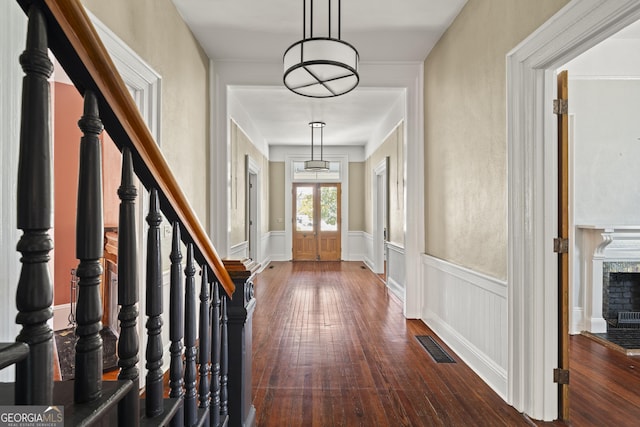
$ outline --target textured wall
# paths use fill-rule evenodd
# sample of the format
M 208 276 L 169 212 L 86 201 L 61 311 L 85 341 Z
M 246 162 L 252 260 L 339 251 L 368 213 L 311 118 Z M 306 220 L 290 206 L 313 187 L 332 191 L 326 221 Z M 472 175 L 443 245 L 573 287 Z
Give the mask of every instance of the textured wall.
M 470 0 L 426 59 L 424 68 L 425 106 L 425 246 L 428 254 L 501 279 L 507 277 L 507 233 L 506 68 L 506 54 L 557 11 L 566 4 L 567 0 Z
M 373 185 L 372 180 L 373 172 L 377 165 L 387 157 L 389 157 L 389 170 L 387 171 L 389 179 L 388 185 L 389 189 L 389 231 L 388 240 L 404 247 L 404 166 L 403 162 L 404 156 L 403 148 L 404 136 L 404 123 L 401 123 L 393 130 L 378 149 L 366 160 L 365 175 L 365 232 L 373 234 L 373 214 L 372 197 Z
M 364 231 L 365 221 L 365 162 L 349 162 L 349 187 L 348 191 L 349 201 L 349 231 Z
M 108 2 L 101 0 L 82 0 L 83 4 L 156 71 L 161 75 L 161 149 L 181 187 L 204 228 L 208 223 L 208 142 L 209 136 L 208 59 L 170 0 L 113 0 Z
M 260 169 L 261 180 L 259 186 L 257 195 L 261 199 L 260 228 L 264 234 L 268 229 L 269 223 L 269 162 L 252 143 L 246 134 L 239 128 L 235 122 L 230 121 L 231 168 L 230 205 L 229 209 L 231 226 L 230 237 L 230 246 L 236 245 L 247 240 L 246 229 L 247 220 L 246 215 L 246 155 L 250 156 Z
M 269 182 L 270 186 L 269 199 L 269 231 L 285 231 L 285 162 L 269 162 Z

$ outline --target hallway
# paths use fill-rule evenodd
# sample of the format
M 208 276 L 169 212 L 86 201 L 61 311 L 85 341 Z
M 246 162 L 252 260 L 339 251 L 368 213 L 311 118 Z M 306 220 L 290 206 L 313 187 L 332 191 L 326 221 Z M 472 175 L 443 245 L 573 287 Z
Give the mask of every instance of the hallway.
M 258 426 L 499 426 L 533 425 L 530 421 L 506 404 L 462 362 L 443 345 L 456 360 L 455 364 L 435 363 L 414 337 L 433 334 L 420 320 L 404 320 L 400 302 L 389 294 L 378 278 L 360 262 L 276 262 L 257 276 L 255 287 L 257 303 L 253 324 L 253 391 Z

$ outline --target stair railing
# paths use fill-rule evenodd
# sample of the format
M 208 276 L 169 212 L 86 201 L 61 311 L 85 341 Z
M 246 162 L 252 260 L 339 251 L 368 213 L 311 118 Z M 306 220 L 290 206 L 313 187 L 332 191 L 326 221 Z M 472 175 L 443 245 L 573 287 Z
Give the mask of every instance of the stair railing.
M 0 347 L 0 369 L 9 364 L 16 364 L 15 390 L 11 393 L 0 387 L 0 404 L 65 405 L 68 425 L 116 422 L 120 425 L 199 425 L 222 426 L 228 423 L 227 403 L 228 349 L 226 302 L 235 290 L 234 284 L 161 153 L 79 0 L 17 0 L 29 18 L 26 50 L 20 59 L 24 72 L 21 139 L 18 173 L 18 226 L 24 233 L 18 244 L 23 265 L 17 290 L 18 322 L 23 327 L 14 344 Z M 76 254 L 79 261 L 78 274 L 76 373 L 74 381 L 53 383 L 53 332 L 47 322 L 52 316 L 53 286 L 48 269 L 49 253 L 53 247 L 48 231 L 53 227 L 53 168 L 48 78 L 53 68 L 46 52 L 49 47 L 84 98 L 84 112 L 78 123 L 84 135 L 81 140 L 76 240 Z M 102 340 L 100 336 L 102 312 L 99 288 L 101 283 L 103 250 L 101 133 L 104 127 L 123 154 L 122 178 L 120 186 L 118 303 L 121 334 L 118 341 L 119 371 L 118 381 L 102 382 Z M 138 395 L 140 352 L 137 332 L 138 300 L 135 206 L 137 190 L 134 184 L 134 172 L 150 193 L 146 266 L 146 299 L 147 331 L 145 400 L 141 402 Z M 171 364 L 168 399 L 164 399 L 161 331 L 163 310 L 160 232 L 161 212 L 173 225 L 169 314 Z M 200 324 L 196 325 L 195 264 L 200 267 Z M 187 246 L 187 261 L 183 280 L 181 242 Z M 196 338 L 201 350 L 196 353 Z

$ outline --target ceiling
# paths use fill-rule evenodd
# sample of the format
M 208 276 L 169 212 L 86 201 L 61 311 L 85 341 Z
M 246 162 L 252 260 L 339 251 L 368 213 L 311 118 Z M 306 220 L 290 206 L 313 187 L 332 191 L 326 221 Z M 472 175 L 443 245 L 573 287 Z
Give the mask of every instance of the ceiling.
M 360 53 L 360 86 L 350 93 L 331 99 L 312 99 L 293 94 L 285 89 L 280 76 L 266 84 L 262 81 L 255 85 L 244 83 L 240 86 L 230 87 L 231 99 L 251 119 L 251 124 L 263 138 L 266 145 L 300 145 L 309 143 L 310 133 L 308 122 L 316 120 L 326 121 L 324 142 L 328 145 L 365 145 L 371 139 L 373 130 L 383 122 L 391 109 L 404 95 L 404 88 L 379 86 L 372 80 L 367 86 L 366 64 L 393 64 L 422 63 L 437 41 L 465 4 L 466 0 L 351 0 L 342 2 L 342 39 L 353 45 Z M 302 0 L 172 0 L 208 56 L 216 63 L 247 63 L 247 67 L 281 63 L 283 54 L 289 46 L 302 38 Z M 326 36 L 328 0 L 314 0 L 314 24 L 316 36 Z M 333 1 L 334 12 L 338 2 Z

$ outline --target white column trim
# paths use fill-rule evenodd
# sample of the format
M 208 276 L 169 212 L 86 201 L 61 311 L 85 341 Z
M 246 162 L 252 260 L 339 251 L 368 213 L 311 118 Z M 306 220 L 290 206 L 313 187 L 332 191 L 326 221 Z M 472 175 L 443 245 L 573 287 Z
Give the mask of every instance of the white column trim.
M 552 420 L 557 417 L 557 385 L 553 383 L 552 369 L 557 366 L 557 259 L 551 248 L 551 240 L 557 230 L 556 191 L 555 118 L 551 111 L 551 101 L 555 94 L 555 69 L 559 67 L 640 17 L 640 3 L 634 0 L 573 0 L 507 55 L 508 235 L 509 330 L 508 403 L 535 419 Z
M 404 315 L 408 318 L 416 319 L 421 318 L 424 289 L 422 280 L 421 255 L 425 252 L 426 242 L 425 234 L 424 175 L 424 64 L 420 63 L 416 68 L 415 82 L 406 90 L 406 116 L 404 138 L 404 174 L 403 179 L 405 183 L 404 201 L 405 227 L 405 242 L 406 283 L 404 307 Z

